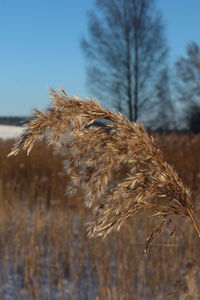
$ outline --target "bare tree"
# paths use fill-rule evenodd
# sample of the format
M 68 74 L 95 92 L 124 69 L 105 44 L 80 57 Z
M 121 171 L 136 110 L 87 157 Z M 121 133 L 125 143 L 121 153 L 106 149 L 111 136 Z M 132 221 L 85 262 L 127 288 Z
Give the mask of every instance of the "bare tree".
M 187 49 L 186 57 L 180 57 L 176 63 L 176 68 L 177 76 L 179 80 L 177 84 L 177 90 L 179 95 L 179 99 L 187 102 L 190 104 L 199 104 L 200 106 L 200 46 L 195 43 L 196 42 L 192 42 L 188 44 Z
M 194 42 L 188 43 L 186 55 L 187 56 L 179 58 L 176 64 L 177 83 L 176 84 L 178 95 L 178 99 L 182 101 L 184 108 L 185 120 L 187 124 L 189 129 L 196 131 L 198 126 L 200 131 L 200 124 L 198 125 L 200 118 L 200 59 L 200 46 Z
M 154 6 L 154 0 L 96 0 L 96 7 L 95 11 L 90 11 L 89 15 L 88 32 L 88 36 L 82 40 L 82 48 L 88 60 L 88 77 L 90 85 L 95 94 L 103 100 L 111 98 L 113 104 L 121 111 L 126 113 L 130 120 L 136 120 L 144 115 L 149 109 L 153 107 L 156 96 L 156 91 L 155 86 L 166 58 L 167 50 L 163 32 L 163 26 L 161 16 Z
M 160 77 L 157 82 L 155 87 L 156 91 L 156 96 L 157 102 L 155 106 L 155 116 L 153 116 L 154 120 L 150 120 L 151 123 L 151 127 L 156 129 L 162 131 L 162 132 L 171 130 L 176 128 L 175 111 L 174 102 L 171 95 L 171 87 L 170 72 L 168 67 L 164 67 L 161 71 L 160 73 Z

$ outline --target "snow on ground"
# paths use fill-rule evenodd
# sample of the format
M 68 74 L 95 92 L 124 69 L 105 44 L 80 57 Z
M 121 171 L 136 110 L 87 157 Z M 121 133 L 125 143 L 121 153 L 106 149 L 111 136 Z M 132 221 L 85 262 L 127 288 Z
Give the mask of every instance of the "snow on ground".
M 0 125 L 0 139 L 14 139 L 18 137 L 22 132 L 24 128 L 19 126 L 4 125 Z

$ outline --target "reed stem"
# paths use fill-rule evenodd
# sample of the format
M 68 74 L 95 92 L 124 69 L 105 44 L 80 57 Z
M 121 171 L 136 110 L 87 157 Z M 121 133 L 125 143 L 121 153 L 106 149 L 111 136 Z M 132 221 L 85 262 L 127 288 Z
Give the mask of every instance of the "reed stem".
M 189 217 L 193 226 L 194 226 L 195 231 L 199 239 L 200 239 L 200 231 L 198 225 L 198 224 L 195 217 L 190 208 L 187 209 Z

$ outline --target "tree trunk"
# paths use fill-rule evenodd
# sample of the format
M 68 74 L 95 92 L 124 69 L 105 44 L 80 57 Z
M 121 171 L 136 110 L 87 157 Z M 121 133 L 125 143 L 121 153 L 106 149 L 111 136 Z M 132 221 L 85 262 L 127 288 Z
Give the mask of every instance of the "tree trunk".
M 138 98 L 139 88 L 138 89 L 139 81 L 139 58 L 138 51 L 139 53 L 138 33 L 137 26 L 135 30 L 134 47 L 135 56 L 134 67 L 134 121 L 136 122 L 138 118 L 138 104 L 139 96 Z
M 128 26 L 127 26 L 125 31 L 126 45 L 126 60 L 127 78 L 127 94 L 128 100 L 129 116 L 129 120 L 132 121 L 133 121 L 133 107 L 132 90 L 132 85 L 131 68 L 131 55 L 130 38 L 130 32 Z

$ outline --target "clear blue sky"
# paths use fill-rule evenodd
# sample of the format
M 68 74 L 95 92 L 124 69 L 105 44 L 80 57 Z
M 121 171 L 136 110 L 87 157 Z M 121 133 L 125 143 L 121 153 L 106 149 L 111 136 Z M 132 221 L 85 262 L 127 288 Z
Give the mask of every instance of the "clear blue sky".
M 48 87 L 58 88 L 63 87 L 72 95 L 77 95 L 84 97 L 90 96 L 86 83 L 85 61 L 80 48 L 80 40 L 87 28 L 87 11 L 94 6 L 94 0 L 0 0 L 0 115 L 29 115 L 34 107 L 42 109 L 46 108 L 49 102 L 48 95 Z M 185 47 L 188 42 L 193 40 L 200 44 L 200 0 L 157 0 L 157 6 L 161 11 L 166 24 L 166 34 L 171 52 L 171 61 L 173 61 L 180 55 L 185 54 Z

